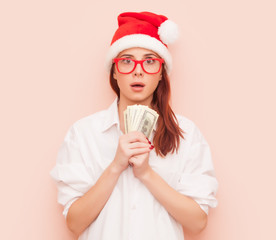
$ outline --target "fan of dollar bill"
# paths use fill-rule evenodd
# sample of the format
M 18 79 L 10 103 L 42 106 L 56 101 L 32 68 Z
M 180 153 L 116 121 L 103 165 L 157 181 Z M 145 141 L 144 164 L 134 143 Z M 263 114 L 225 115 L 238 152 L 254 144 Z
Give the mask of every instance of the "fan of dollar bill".
M 154 127 L 156 123 L 159 116 L 157 112 L 150 108 L 146 106 L 142 105 L 139 105 L 135 104 L 137 105 L 132 105 L 127 107 L 127 108 L 124 112 L 125 133 L 128 133 L 132 131 L 138 131 L 142 132 L 148 139 L 150 137 Z

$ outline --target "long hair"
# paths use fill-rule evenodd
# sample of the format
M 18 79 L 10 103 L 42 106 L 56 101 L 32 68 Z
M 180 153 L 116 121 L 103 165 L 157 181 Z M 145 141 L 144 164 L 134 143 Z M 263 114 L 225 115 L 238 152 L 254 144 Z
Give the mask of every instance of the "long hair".
M 153 139 L 153 143 L 155 147 L 156 154 L 162 156 L 160 157 L 165 157 L 168 153 L 172 153 L 177 152 L 179 147 L 180 141 L 180 137 L 184 139 L 183 135 L 185 132 L 179 127 L 177 119 L 169 104 L 171 92 L 169 78 L 166 71 L 164 67 L 162 67 L 162 78 L 158 85 L 153 94 L 152 105 L 153 109 L 158 112 L 159 116 L 157 123 L 156 131 Z M 117 84 L 117 82 L 113 77 L 114 67 L 113 63 L 110 73 L 110 84 L 112 88 L 120 99 L 120 90 Z

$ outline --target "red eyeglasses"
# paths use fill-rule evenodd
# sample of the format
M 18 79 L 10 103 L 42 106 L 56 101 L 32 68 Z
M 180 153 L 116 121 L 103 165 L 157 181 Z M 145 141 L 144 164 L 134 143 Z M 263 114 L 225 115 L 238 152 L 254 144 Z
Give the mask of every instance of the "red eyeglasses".
M 117 58 L 113 59 L 113 61 L 116 65 L 116 67 L 119 73 L 126 74 L 132 73 L 135 69 L 138 63 L 139 64 L 140 64 L 144 72 L 150 74 L 155 74 L 159 72 L 163 63 L 164 63 L 164 59 L 156 58 L 150 58 L 142 60 L 136 60 L 128 58 Z

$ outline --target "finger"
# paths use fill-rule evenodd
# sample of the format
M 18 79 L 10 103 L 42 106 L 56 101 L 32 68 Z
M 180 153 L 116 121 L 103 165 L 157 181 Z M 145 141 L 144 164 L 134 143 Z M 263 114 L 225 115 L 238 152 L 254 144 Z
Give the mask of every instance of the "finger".
M 148 147 L 144 148 L 136 148 L 131 150 L 131 156 L 137 155 L 150 152 L 152 150 Z
M 141 148 L 145 148 L 149 147 L 150 149 L 151 145 L 149 143 L 139 142 L 134 142 L 129 144 L 129 149 Z
M 138 156 L 143 154 L 137 154 L 139 155 L 135 155 L 130 158 L 128 162 L 133 166 L 136 162 L 137 163 Z M 144 154 L 145 154 L 145 153 L 144 152 Z
M 130 132 L 128 138 L 129 136 L 129 142 L 137 142 L 137 141 L 141 142 L 148 143 L 148 141 L 145 135 L 142 133 L 138 131 L 133 131 L 135 132 Z
M 139 164 L 145 160 L 142 160 L 146 157 L 139 158 L 144 155 L 145 156 L 149 154 L 150 153 L 141 153 L 143 154 L 138 154 L 133 156 L 128 160 L 130 161 L 128 161 L 131 166 Z
M 131 157 L 128 162 L 129 162 L 129 166 L 132 166 L 133 168 L 135 161 L 135 157 Z

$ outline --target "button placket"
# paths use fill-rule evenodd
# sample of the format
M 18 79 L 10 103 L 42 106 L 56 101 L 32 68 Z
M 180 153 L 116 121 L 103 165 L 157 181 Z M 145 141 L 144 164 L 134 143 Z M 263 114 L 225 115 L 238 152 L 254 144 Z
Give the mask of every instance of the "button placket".
M 129 239 L 134 240 L 132 239 L 137 239 L 136 233 L 137 231 L 137 226 L 139 223 L 138 214 L 137 210 L 139 209 L 139 204 L 138 200 L 139 194 L 139 180 L 135 178 L 134 178 L 132 183 L 132 187 L 131 191 L 132 195 L 130 204 L 129 227 Z

